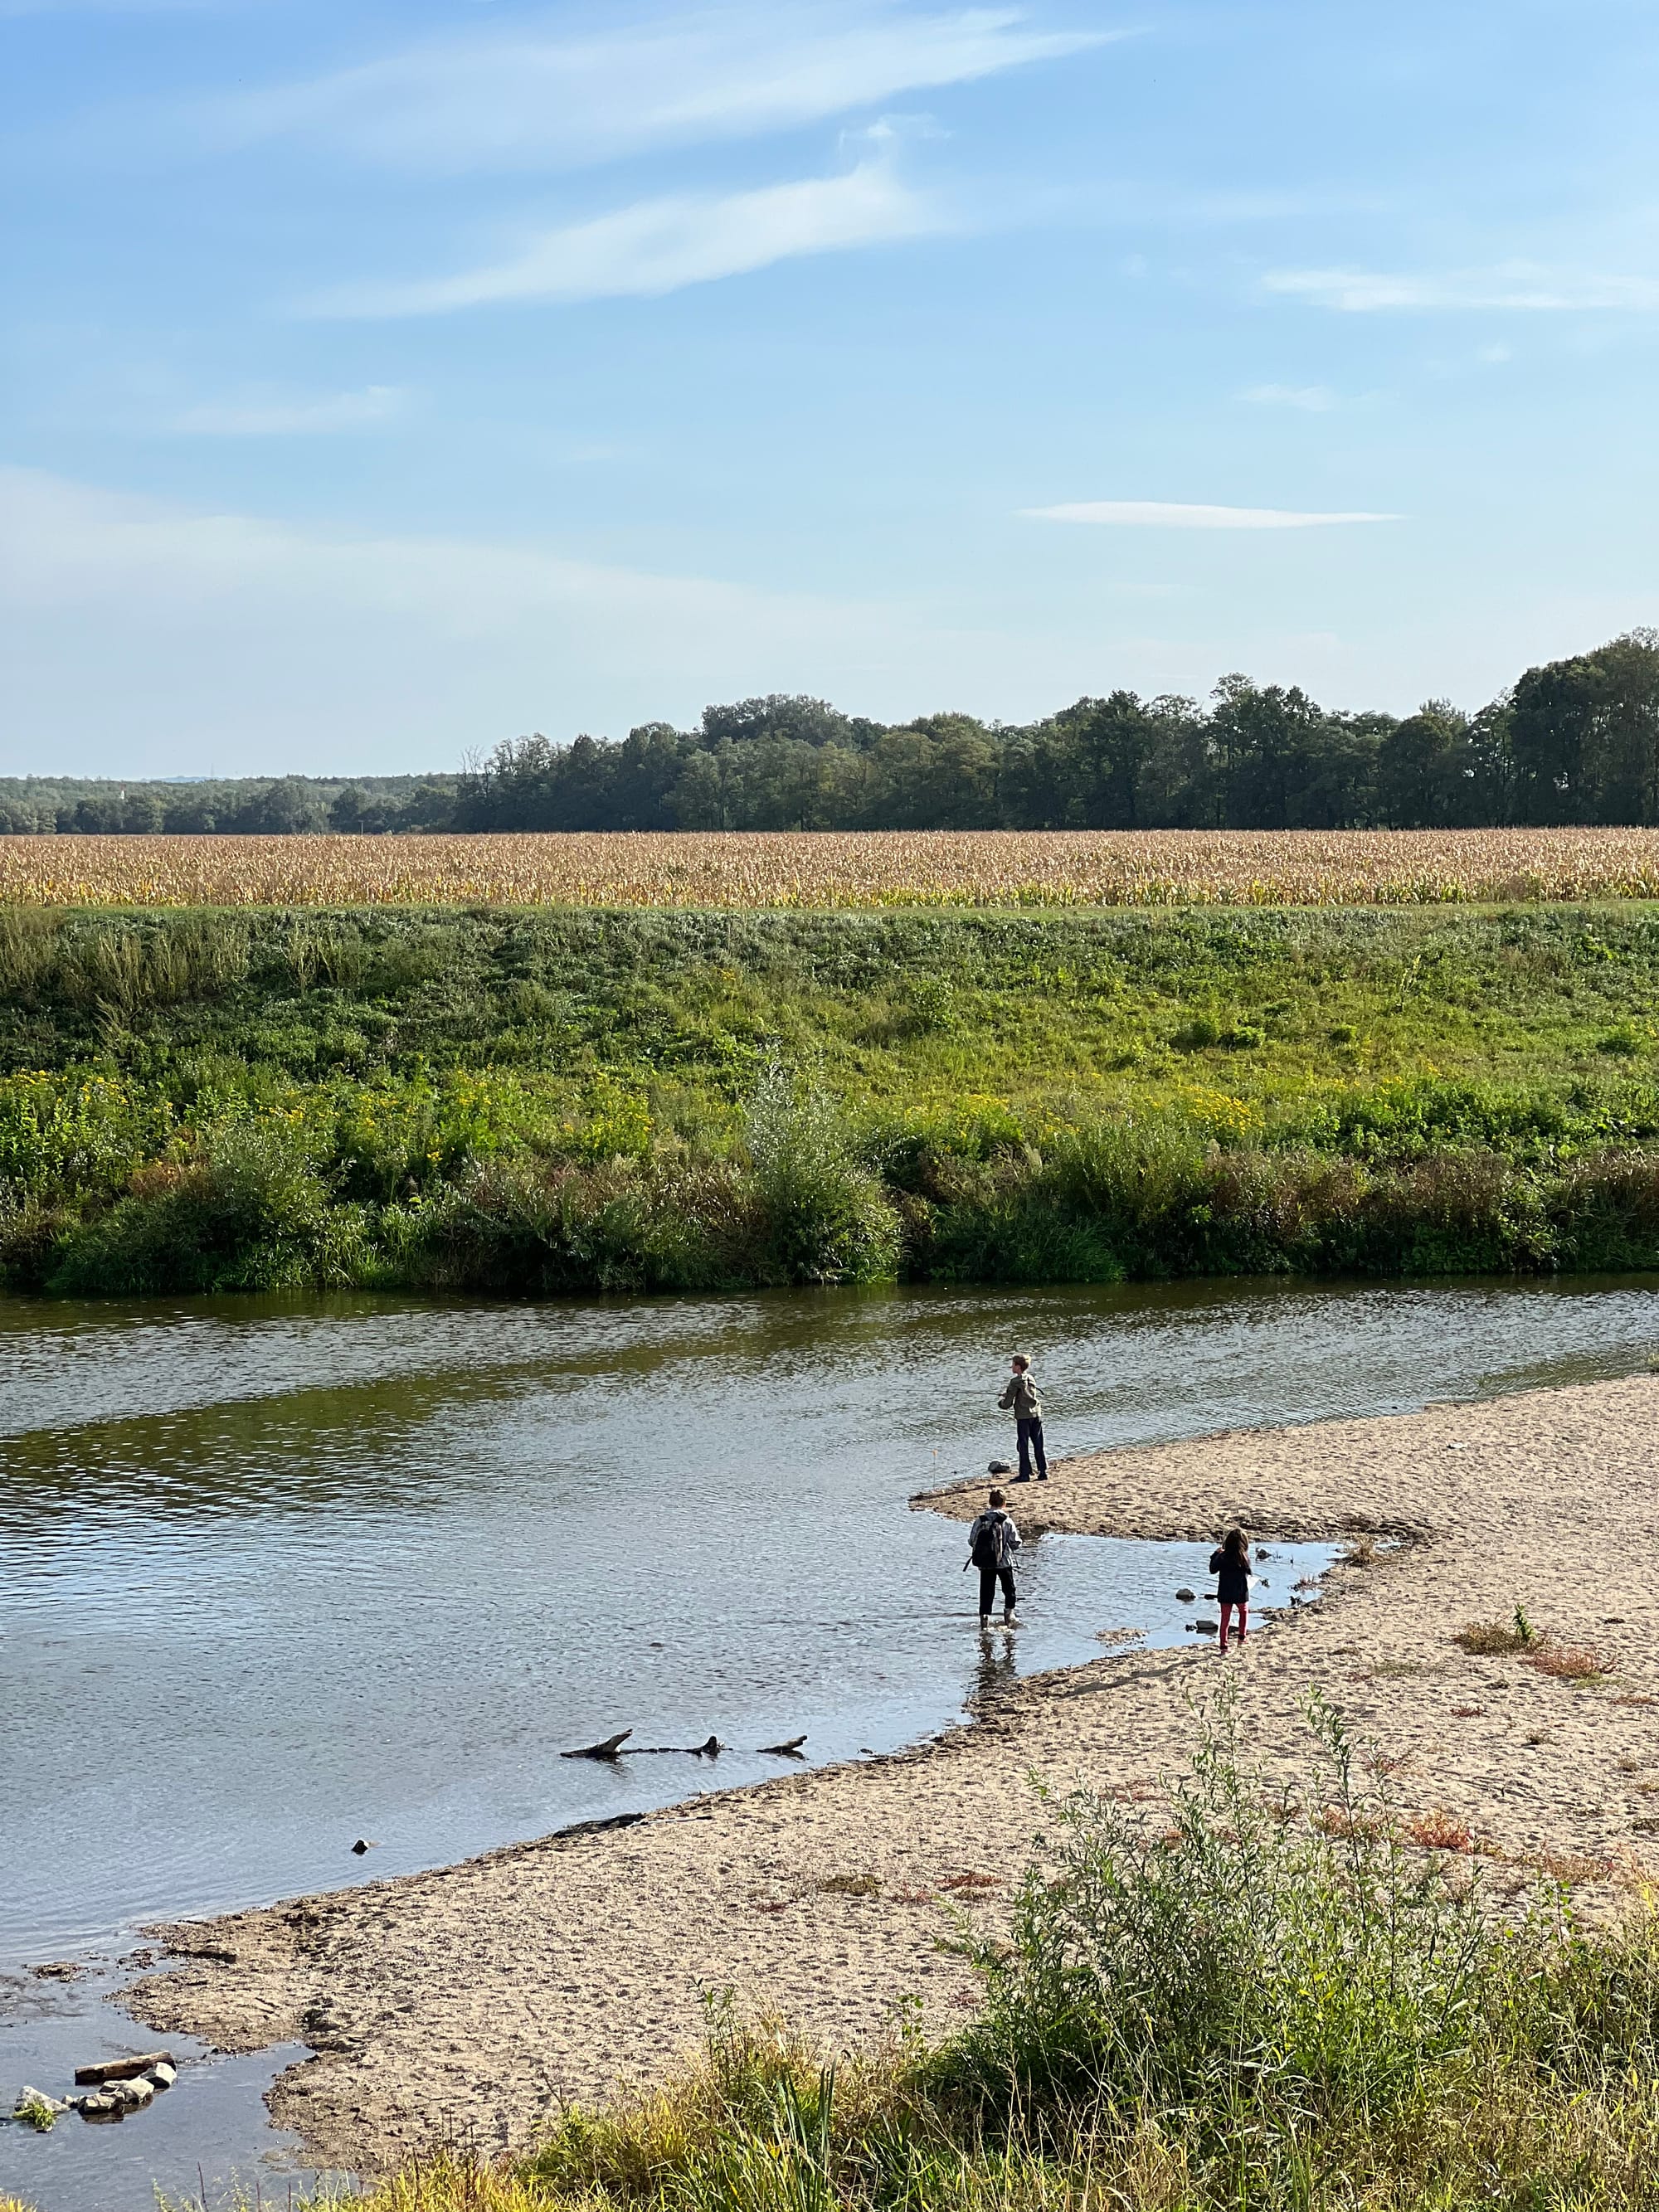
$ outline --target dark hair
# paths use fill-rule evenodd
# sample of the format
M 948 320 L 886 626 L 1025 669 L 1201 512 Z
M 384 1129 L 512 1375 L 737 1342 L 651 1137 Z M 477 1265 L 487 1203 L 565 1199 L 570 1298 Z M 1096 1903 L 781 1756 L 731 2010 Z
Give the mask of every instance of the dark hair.
M 1225 1537 L 1222 1548 L 1231 1558 L 1241 1560 L 1248 1557 L 1249 1547 L 1245 1533 L 1242 1528 L 1234 1528 Z
M 994 1508 L 1001 1507 L 1005 1503 L 1005 1492 L 1000 1488 L 993 1488 L 989 1493 L 988 1505 Z

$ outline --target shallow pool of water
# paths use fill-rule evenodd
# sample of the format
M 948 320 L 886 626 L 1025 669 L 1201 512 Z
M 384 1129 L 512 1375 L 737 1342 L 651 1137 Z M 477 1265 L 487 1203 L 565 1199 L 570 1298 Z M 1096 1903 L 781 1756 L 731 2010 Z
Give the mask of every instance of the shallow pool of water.
M 951 1723 L 983 1677 L 1094 1658 L 1101 1629 L 1133 1626 L 1168 1642 L 1185 1626 L 1173 1589 L 1202 1569 L 1201 1550 L 1050 1537 L 1025 1553 L 1020 1635 L 981 1651 L 959 1526 L 905 1507 L 910 1492 L 1009 1453 L 1008 1421 L 994 1409 L 1012 1348 L 1035 1358 L 1054 1451 L 1358 1412 L 1644 1368 L 1659 1346 L 1659 1294 L 1644 1281 L 1389 1287 L 1224 1284 L 1020 1293 L 923 1290 L 509 1307 L 379 1297 L 68 1307 L 0 1300 L 0 1966 L 109 1951 L 139 1922 L 369 1879 L 779 1770 L 757 1747 L 805 1732 L 811 1759 L 890 1749 Z M 628 1726 L 642 1744 L 729 1744 L 717 1760 L 672 1755 L 599 1766 L 557 1754 Z M 41 2191 L 52 2161 L 5 2131 L 0 2175 L 55 2212 L 117 2200 Z M 33 2078 L 28 2026 L 0 2008 L 0 2093 Z

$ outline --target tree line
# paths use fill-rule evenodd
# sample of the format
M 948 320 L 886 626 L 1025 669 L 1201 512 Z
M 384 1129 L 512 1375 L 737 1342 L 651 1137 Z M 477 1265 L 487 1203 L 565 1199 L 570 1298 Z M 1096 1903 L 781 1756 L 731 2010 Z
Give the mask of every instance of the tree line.
M 1022 726 L 946 712 L 896 725 L 848 715 L 820 699 L 779 695 L 706 708 L 695 730 L 646 723 L 617 741 L 584 734 L 561 744 L 538 733 L 504 743 L 453 777 L 72 786 L 0 782 L 0 829 L 25 832 L 558 830 L 1454 828 L 1516 824 L 1659 823 L 1659 631 L 1638 629 L 1586 653 L 1528 669 L 1509 690 L 1474 714 L 1437 699 L 1407 716 L 1325 709 L 1301 689 L 1224 676 L 1207 701 L 1115 690 Z
M 377 833 L 451 828 L 459 779 L 455 775 L 371 777 L 354 780 L 292 776 L 262 778 L 150 781 L 46 777 L 0 779 L 0 834 L 209 834 L 285 835 L 333 831 Z

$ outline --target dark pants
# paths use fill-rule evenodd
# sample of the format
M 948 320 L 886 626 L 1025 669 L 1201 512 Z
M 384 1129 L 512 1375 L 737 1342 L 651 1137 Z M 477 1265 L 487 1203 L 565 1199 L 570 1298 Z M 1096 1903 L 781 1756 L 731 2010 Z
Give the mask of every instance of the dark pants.
M 1031 1461 L 1034 1455 L 1039 1477 L 1046 1480 L 1047 1471 L 1042 1421 L 1040 1418 L 1019 1418 L 1017 1422 L 1020 1471 L 1023 1478 L 1030 1479 Z
M 1004 1598 L 1005 1613 L 1012 1613 L 1016 1607 L 1015 1578 L 1012 1568 L 1006 1565 L 1000 1568 L 984 1567 L 980 1568 L 980 1589 L 979 1609 L 981 1616 L 988 1614 L 991 1610 L 997 1587 L 1000 1581 Z

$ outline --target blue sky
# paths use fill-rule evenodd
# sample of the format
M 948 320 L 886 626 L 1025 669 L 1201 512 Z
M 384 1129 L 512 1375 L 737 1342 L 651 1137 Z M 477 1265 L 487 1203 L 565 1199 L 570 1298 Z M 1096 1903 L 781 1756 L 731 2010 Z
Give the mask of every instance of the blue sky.
M 887 719 L 949 707 L 1019 720 L 1119 684 L 1202 693 L 1225 670 L 1303 683 L 1332 705 L 1480 704 L 1526 665 L 1659 617 L 1655 376 L 1659 319 L 1659 12 L 1649 0 L 1549 0 L 947 4 L 947 0 L 610 0 L 526 8 L 514 0 L 0 0 L 9 143 L 4 536 L 5 773 L 217 774 L 440 768 L 528 729 L 611 732 L 754 692 L 806 690 Z

